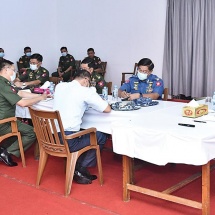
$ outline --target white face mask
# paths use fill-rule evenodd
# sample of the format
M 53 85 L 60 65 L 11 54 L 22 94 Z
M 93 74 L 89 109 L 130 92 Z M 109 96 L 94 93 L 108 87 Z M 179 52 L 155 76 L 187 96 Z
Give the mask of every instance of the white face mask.
M 67 52 L 62 52 L 62 54 L 61 52 L 62 56 L 66 56 L 67 54 Z
M 3 53 L 5 52 L 0 52 L 0 57 L 3 58 L 5 54 Z
M 30 65 L 30 69 L 34 71 L 35 70 L 37 70 L 37 65 L 31 64 Z
M 147 79 L 147 74 L 143 73 L 141 73 L 138 71 L 137 75 L 140 80 L 144 80 Z
M 16 74 L 13 70 L 13 75 L 11 76 L 10 77 L 12 83 L 14 81 L 16 77 Z

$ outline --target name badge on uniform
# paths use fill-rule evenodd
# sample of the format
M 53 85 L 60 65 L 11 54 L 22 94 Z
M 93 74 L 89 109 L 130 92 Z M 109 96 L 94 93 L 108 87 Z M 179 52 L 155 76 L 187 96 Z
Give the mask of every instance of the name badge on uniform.
M 134 89 L 137 90 L 138 90 L 138 88 L 139 82 L 134 82 Z
M 153 86 L 153 82 L 149 82 L 149 86 L 148 86 L 146 91 L 147 93 L 151 93 L 153 91 L 152 84 Z

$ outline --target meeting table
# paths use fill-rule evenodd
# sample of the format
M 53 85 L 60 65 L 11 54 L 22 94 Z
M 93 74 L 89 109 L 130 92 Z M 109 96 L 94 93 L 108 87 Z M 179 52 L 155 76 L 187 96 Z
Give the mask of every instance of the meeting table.
M 123 200 L 126 201 L 130 200 L 130 191 L 140 192 L 140 193 L 170 201 L 202 210 L 202 214 L 206 215 L 210 214 L 210 161 L 215 158 L 215 121 L 195 122 L 193 118 L 182 117 L 182 109 L 185 103 L 164 101 L 159 101 L 158 105 L 146 107 L 142 107 L 141 109 L 132 111 L 115 111 L 113 110 L 109 113 L 101 113 L 96 111 L 89 107 L 83 116 L 81 128 L 85 129 L 90 127 L 94 127 L 99 131 L 107 133 L 112 135 L 113 149 L 114 152 L 123 156 Z M 137 158 L 150 163 L 162 166 L 170 163 L 202 166 L 202 174 L 197 176 L 196 175 L 170 188 L 160 192 L 135 185 L 132 179 L 132 167 L 131 163 L 133 158 Z M 202 175 L 202 202 L 199 202 L 183 198 L 172 195 L 171 193 L 191 182 Z M 32 107 L 42 110 L 52 110 L 54 100 L 42 101 Z M 28 109 L 17 106 L 16 111 L 16 116 L 23 118 L 31 118 Z M 215 113 L 209 113 L 213 118 Z M 185 125 L 194 125 L 192 127 Z M 200 116 L 199 121 L 202 121 Z

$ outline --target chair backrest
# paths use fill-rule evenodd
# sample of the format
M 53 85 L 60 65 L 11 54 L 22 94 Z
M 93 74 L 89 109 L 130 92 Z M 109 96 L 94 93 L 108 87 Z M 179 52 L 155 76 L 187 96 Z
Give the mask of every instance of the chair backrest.
M 133 74 L 136 74 L 138 67 L 138 63 L 135 63 L 134 67 Z
M 57 77 L 49 77 L 49 81 L 54 83 L 56 86 L 59 82 L 60 84 L 60 81 L 63 81 L 63 78 Z
M 102 68 L 102 69 L 105 73 L 106 71 L 107 62 L 101 62 Z
M 81 60 L 75 60 L 76 69 L 79 69 L 81 64 Z
M 42 147 L 46 153 L 54 156 L 63 157 L 67 157 L 70 152 L 69 153 L 69 148 L 67 142 L 64 137 L 64 135 L 61 135 L 62 141 L 61 143 L 58 134 L 56 124 L 56 122 L 59 126 L 61 134 L 64 134 L 64 132 L 60 115 L 59 111 L 49 111 L 37 110 L 31 107 L 29 107 L 29 112 L 30 112 L 34 128 L 37 138 L 40 147 Z
M 167 101 L 168 99 L 168 88 L 164 88 L 163 95 L 163 96 L 162 100 Z
M 107 82 L 106 85 L 108 89 L 108 95 L 111 95 L 112 93 L 112 82 Z
M 17 66 L 18 72 L 21 68 L 21 63 L 20 65 L 19 61 L 17 61 Z

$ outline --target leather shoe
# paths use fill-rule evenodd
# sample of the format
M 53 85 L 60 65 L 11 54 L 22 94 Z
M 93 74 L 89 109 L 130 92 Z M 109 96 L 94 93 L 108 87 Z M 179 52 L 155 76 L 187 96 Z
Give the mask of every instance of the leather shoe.
M 81 184 L 91 184 L 92 182 L 92 181 L 80 173 L 79 171 L 75 170 L 73 179 L 76 183 Z
M 11 167 L 19 165 L 17 163 L 13 161 L 11 156 L 10 155 L 7 151 L 7 150 L 1 147 L 0 148 L 0 161 L 4 162 L 6 165 Z
M 95 175 L 91 175 L 89 171 L 88 171 L 86 167 L 80 167 L 82 166 L 78 167 L 78 171 L 84 176 L 90 180 L 96 180 L 97 178 L 97 176 Z

